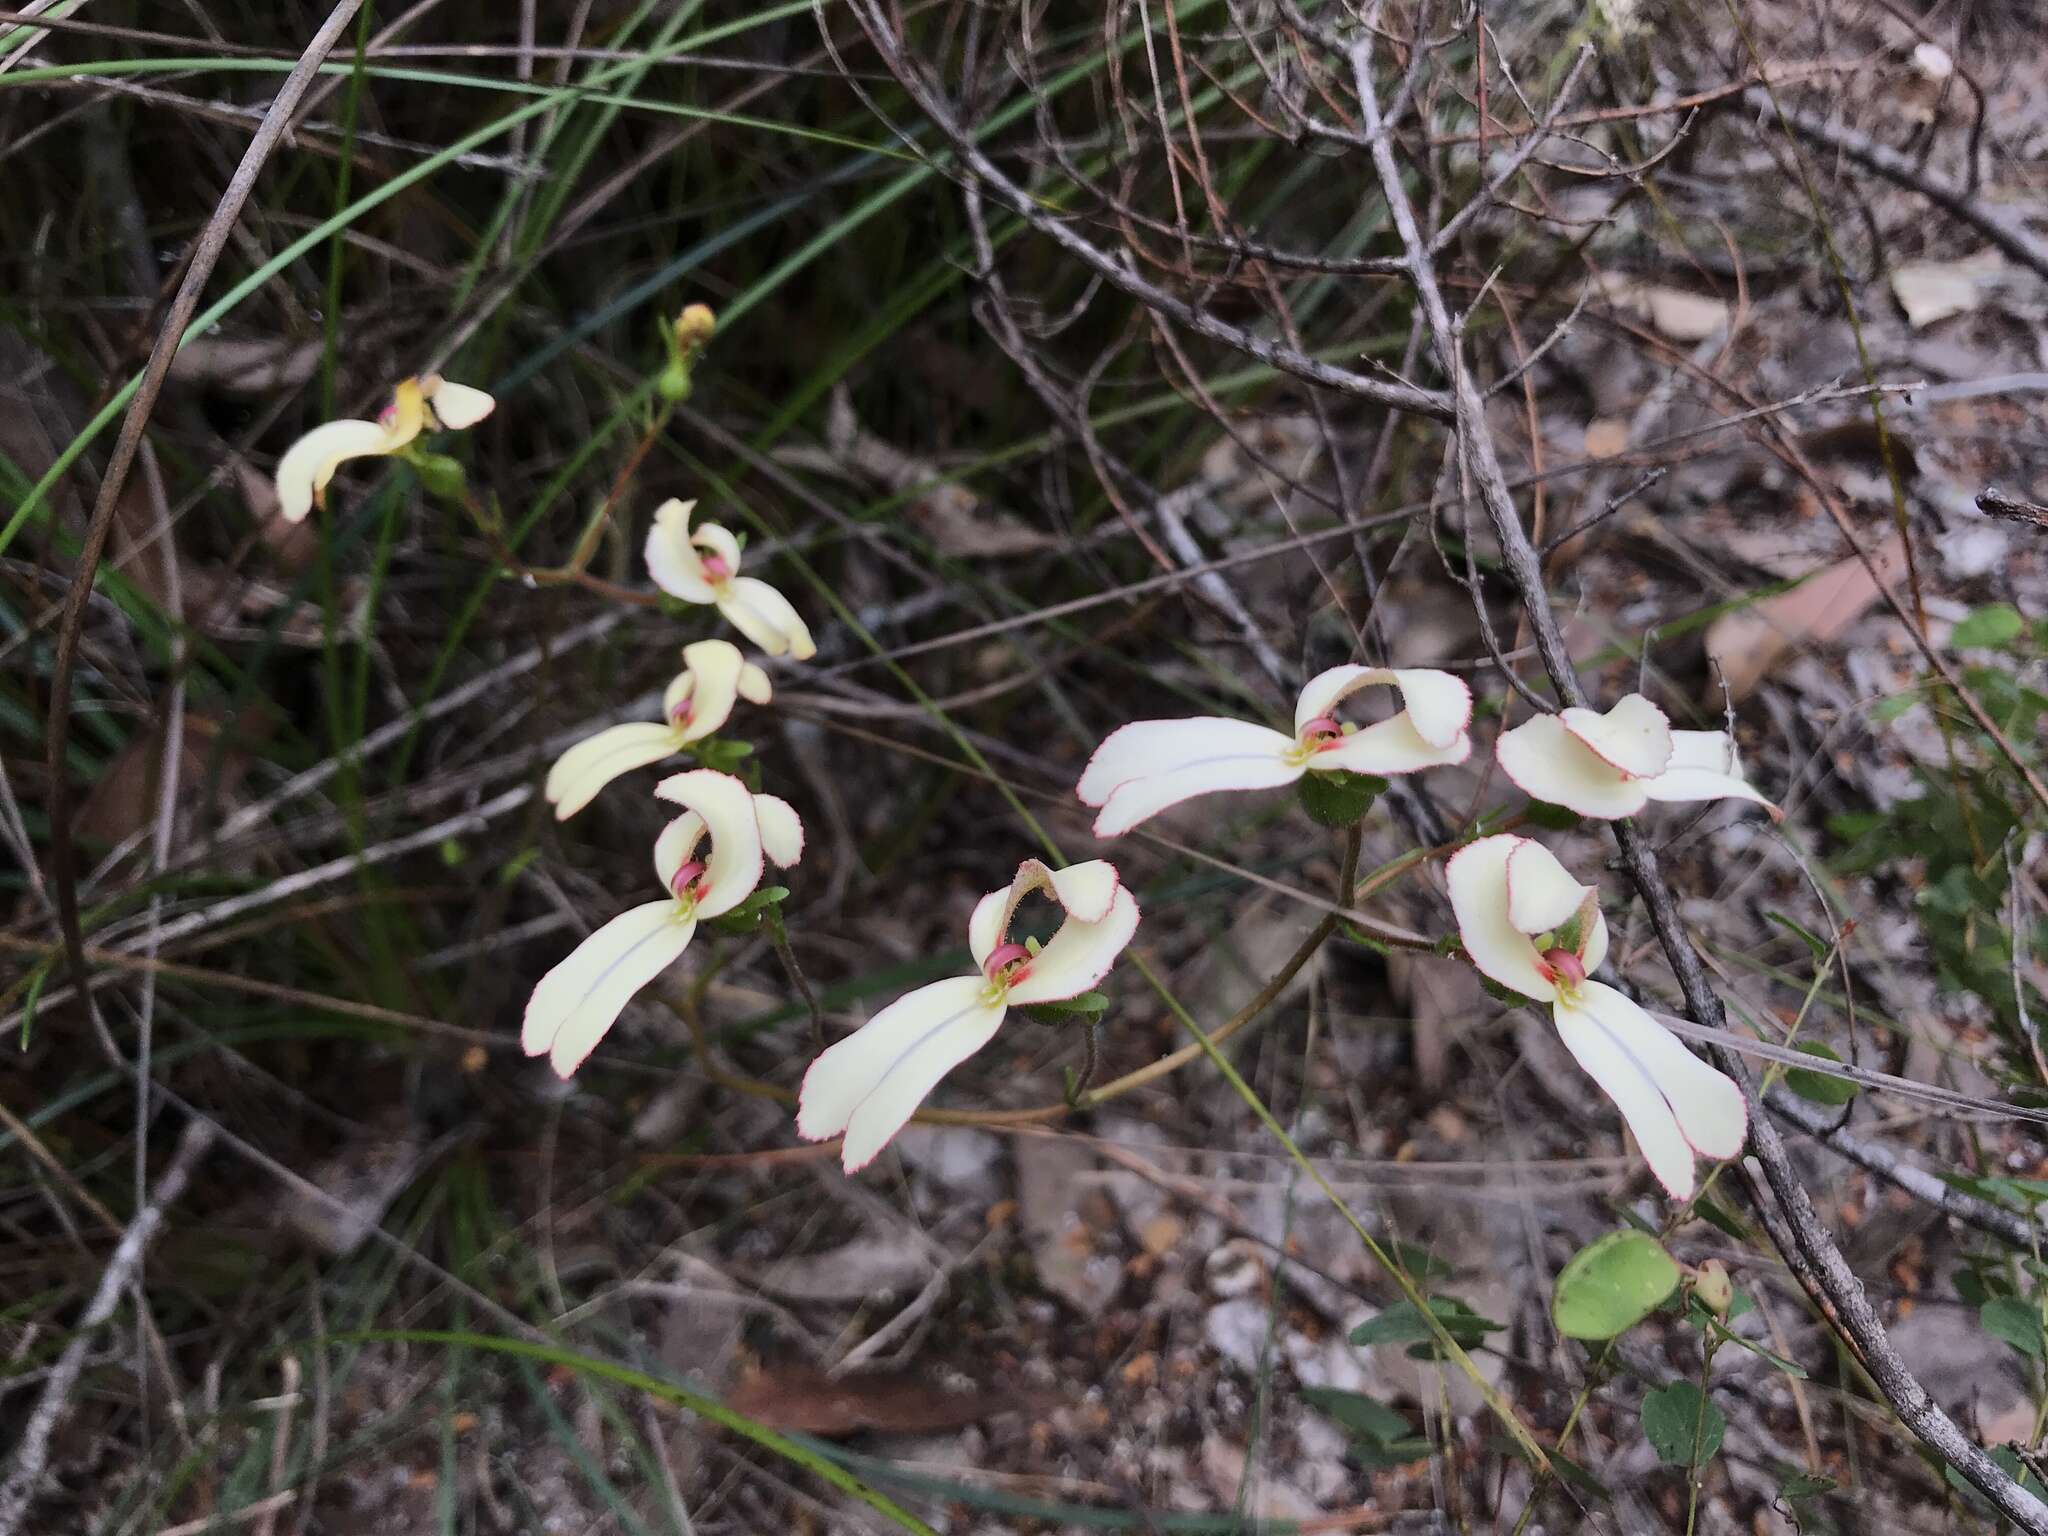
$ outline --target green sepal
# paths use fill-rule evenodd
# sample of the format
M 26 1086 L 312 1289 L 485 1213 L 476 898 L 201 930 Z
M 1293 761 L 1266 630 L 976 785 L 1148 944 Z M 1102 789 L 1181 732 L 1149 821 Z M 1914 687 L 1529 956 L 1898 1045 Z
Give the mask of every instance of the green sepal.
M 1070 999 L 1041 1002 L 1024 1006 L 1024 1012 L 1044 1023 L 1055 1024 L 1077 1015 L 1101 1015 L 1108 1008 L 1109 1000 L 1105 993 L 1091 991 Z
M 409 456 L 409 461 L 418 475 L 424 490 L 435 499 L 461 505 L 467 501 L 466 473 L 462 465 L 452 457 L 438 453 L 416 452 Z
M 1563 831 L 1573 830 L 1582 824 L 1583 818 L 1577 813 L 1565 807 L 1533 800 L 1524 814 L 1527 821 L 1546 830 Z
M 1389 787 L 1384 778 L 1338 770 L 1305 773 L 1297 783 L 1297 795 L 1310 818 L 1320 825 L 1336 829 L 1350 828 L 1364 818 L 1379 795 Z
M 691 750 L 703 767 L 730 774 L 737 774 L 742 761 L 753 754 L 754 749 L 751 743 L 743 740 L 712 736 L 691 744 Z
M 780 916 L 772 910 L 789 897 L 789 888 L 780 886 L 767 886 L 756 890 L 735 908 L 708 921 L 711 925 L 727 933 L 739 936 L 751 934 L 766 921 L 772 921 Z

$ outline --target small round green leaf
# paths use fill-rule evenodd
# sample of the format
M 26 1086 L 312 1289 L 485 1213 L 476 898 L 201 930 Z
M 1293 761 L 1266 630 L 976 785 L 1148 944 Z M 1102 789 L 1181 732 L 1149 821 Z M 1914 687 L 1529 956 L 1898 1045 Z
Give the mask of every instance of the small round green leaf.
M 1848 1103 L 1858 1093 L 1858 1084 L 1820 1071 L 1792 1068 L 1786 1072 L 1786 1086 L 1800 1097 L 1826 1106 L 1837 1107 Z M 1831 1048 L 1818 1042 L 1796 1042 L 1796 1049 L 1812 1057 L 1839 1064 L 1842 1058 Z
M 1670 1465 L 1689 1467 L 1703 1465 L 1719 1451 L 1727 1427 L 1721 1411 L 1691 1381 L 1676 1381 L 1646 1395 L 1640 1418 L 1646 1435 L 1660 1460 Z
M 1379 794 L 1388 789 L 1387 781 L 1377 777 L 1340 771 L 1317 771 L 1304 774 L 1297 784 L 1298 797 L 1311 818 L 1320 825 L 1333 828 L 1349 828 L 1364 818 Z
M 1575 1254 L 1558 1277 L 1553 1304 L 1553 1319 L 1561 1335 L 1582 1340 L 1610 1339 L 1646 1317 L 1674 1292 L 1680 1281 L 1680 1268 L 1656 1239 L 1640 1231 L 1626 1229 L 1604 1235 Z

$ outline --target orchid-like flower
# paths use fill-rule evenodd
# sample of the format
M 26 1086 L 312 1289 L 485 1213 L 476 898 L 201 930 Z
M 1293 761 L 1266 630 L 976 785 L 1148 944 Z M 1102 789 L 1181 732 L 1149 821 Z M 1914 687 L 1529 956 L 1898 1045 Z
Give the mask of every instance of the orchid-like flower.
M 1292 784 L 1308 772 L 1345 771 L 1364 775 L 1392 776 L 1465 761 L 1470 752 L 1471 692 L 1461 679 L 1438 670 L 1402 670 L 1344 664 L 1310 679 L 1296 705 L 1293 736 L 1240 719 L 1211 717 L 1135 722 L 1113 731 L 1095 752 L 1076 788 L 1080 800 L 1101 810 L 1093 829 L 1099 837 L 1118 836 L 1181 801 L 1214 791 L 1267 789 Z M 1397 687 L 1406 706 L 1391 718 L 1361 728 L 1337 721 L 1333 711 L 1349 694 L 1376 684 Z
M 395 389 L 393 399 L 375 422 L 349 419 L 325 423 L 298 439 L 281 458 L 274 478 L 280 513 L 288 522 L 301 522 L 321 498 L 341 463 L 357 457 L 394 455 L 409 446 L 426 429 L 466 429 L 485 419 L 495 407 L 494 397 L 483 391 L 431 375 L 403 380 Z
M 1544 846 L 1516 835 L 1497 835 L 1475 841 L 1451 857 L 1445 873 L 1462 943 L 1477 968 L 1495 984 L 1550 1006 L 1563 1044 L 1620 1110 L 1657 1179 L 1674 1199 L 1690 1198 L 1695 1186 L 1694 1154 L 1722 1160 L 1738 1156 L 1746 1136 L 1746 1107 L 1738 1085 L 1702 1060 L 1625 994 L 1589 977 L 1608 953 L 1608 933 L 1594 888 L 1580 885 Z
M 1010 887 L 983 896 L 969 919 L 969 943 L 978 973 L 932 983 L 907 994 L 817 1057 L 804 1076 L 799 1096 L 797 1132 L 810 1141 L 843 1135 L 842 1164 L 849 1174 L 866 1166 L 901 1129 L 941 1078 L 993 1039 L 1010 1006 L 1060 1002 L 1080 996 L 1100 982 L 1135 933 L 1140 910 L 1112 864 L 1097 859 L 1056 871 L 1031 858 L 1021 863 Z M 1010 941 L 1007 930 L 1020 900 L 1036 890 L 1048 894 L 1067 913 L 1059 930 L 1041 947 Z
M 700 921 L 734 910 L 761 884 L 765 859 L 787 868 L 800 859 L 805 837 L 796 811 L 777 797 L 752 794 L 738 778 L 706 768 L 671 776 L 656 787 L 654 794 L 686 808 L 660 835 L 652 852 L 656 873 L 670 897 L 630 909 L 599 928 L 542 978 L 526 1006 L 521 1039 L 527 1056 L 549 1055 L 554 1070 L 565 1079 L 574 1073 L 610 1029 L 629 1000 L 687 949 Z M 697 856 L 708 834 L 708 853 Z
M 586 806 L 611 780 L 625 773 L 675 755 L 722 729 L 739 697 L 761 705 L 770 701 L 772 686 L 766 673 L 725 640 L 698 641 L 683 648 L 685 668 L 669 685 L 663 699 L 663 721 L 634 721 L 608 728 L 570 747 L 550 770 L 544 790 L 558 820 L 566 820 Z
M 1734 798 L 1756 802 L 1777 818 L 1783 813 L 1743 779 L 1732 740 L 1726 732 L 1672 730 L 1662 710 L 1641 694 L 1629 694 L 1603 714 L 1584 708 L 1567 708 L 1556 714 L 1539 714 L 1499 736 L 1495 750 L 1504 773 L 1531 798 L 1562 806 L 1588 818 L 1619 819 L 1639 813 L 1649 801 L 1687 802 Z
M 738 575 L 742 556 L 736 535 L 720 524 L 705 522 L 692 529 L 690 521 L 696 503 L 671 499 L 658 507 L 644 550 L 650 575 L 659 588 L 684 602 L 715 605 L 725 619 L 770 656 L 807 660 L 816 653 L 812 638 L 800 616 L 779 590 L 762 580 Z

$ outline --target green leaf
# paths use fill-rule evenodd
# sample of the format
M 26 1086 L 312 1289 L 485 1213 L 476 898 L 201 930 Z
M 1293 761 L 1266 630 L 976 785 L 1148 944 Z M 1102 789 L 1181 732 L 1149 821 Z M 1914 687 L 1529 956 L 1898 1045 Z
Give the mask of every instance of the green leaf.
M 1369 1396 L 1357 1392 L 1325 1387 L 1303 1388 L 1302 1399 L 1354 1436 L 1374 1446 L 1386 1447 L 1412 1438 L 1416 1431 L 1404 1415 Z
M 1814 1498 L 1832 1491 L 1838 1486 L 1834 1479 L 1801 1471 L 1795 1471 L 1784 1477 L 1779 1486 L 1779 1496 L 1789 1501 L 1796 1501 Z
M 1035 1014 L 1052 1015 L 1098 1015 L 1106 1011 L 1109 1001 L 1107 995 L 1098 991 L 1089 991 L 1073 998 L 1040 1002 L 1029 1005 L 1029 1011 Z
M 1984 1302 L 1979 1310 L 1980 1324 L 1986 1333 L 2002 1341 L 2029 1358 L 2039 1360 L 2048 1352 L 2044 1347 L 2042 1319 L 2038 1303 L 2015 1296 L 1999 1296 Z
M 1348 828 L 1359 822 L 1368 813 L 1376 799 L 1389 786 L 1385 779 L 1342 771 L 1306 772 L 1297 783 L 1298 797 L 1311 819 L 1327 828 Z
M 754 752 L 752 744 L 746 741 L 719 737 L 710 737 L 692 744 L 691 750 L 703 767 L 731 774 L 736 773 L 740 763 Z
M 2025 630 L 2025 620 L 2011 604 L 2001 602 L 1978 608 L 1953 627 L 1950 638 L 1951 649 L 2004 647 Z
M 1564 807 L 1538 801 L 1532 802 L 1525 812 L 1526 820 L 1535 826 L 1554 831 L 1570 831 L 1582 824 L 1582 816 Z
M 1680 1268 L 1656 1239 L 1636 1230 L 1621 1230 L 1600 1237 L 1574 1255 L 1558 1276 L 1553 1303 L 1553 1319 L 1562 1336 L 1583 1340 L 1604 1340 L 1616 1336 L 1647 1316 L 1678 1288 Z
M 1767 919 L 1783 927 L 1800 939 L 1808 946 L 1817 962 L 1824 962 L 1829 954 L 1830 946 L 1806 928 L 1785 914 L 1774 910 L 1767 910 L 1764 914 Z
M 1786 1075 L 1786 1085 L 1792 1092 L 1812 1102 L 1837 1107 L 1848 1103 L 1858 1094 L 1858 1085 L 1835 1076 L 1800 1068 L 1790 1068 Z M 1796 1044 L 1796 1050 L 1815 1058 L 1840 1064 L 1841 1058 L 1832 1048 L 1818 1042 L 1804 1041 Z
M 1704 1220 L 1738 1242 L 1749 1243 L 1753 1235 L 1745 1223 L 1733 1213 L 1707 1196 L 1702 1195 L 1695 1198 L 1694 1215 Z
M 1349 1337 L 1352 1344 L 1361 1347 L 1397 1343 L 1420 1346 L 1412 1352 L 1419 1358 L 1428 1358 L 1432 1333 L 1418 1308 L 1404 1299 L 1358 1326 Z M 1482 1316 L 1456 1297 L 1434 1296 L 1429 1299 L 1430 1311 L 1460 1348 L 1470 1349 L 1482 1343 L 1486 1333 L 1502 1330 L 1505 1326 Z
M 1649 1393 L 1644 1400 L 1641 1416 L 1642 1427 L 1660 1460 L 1670 1465 L 1689 1467 L 1701 1466 L 1718 1452 L 1726 1430 L 1725 1418 L 1694 1382 L 1677 1381 Z
M 1869 708 L 1869 717 L 1875 724 L 1890 724 L 1904 716 L 1921 699 L 1918 691 L 1907 691 L 1882 698 Z

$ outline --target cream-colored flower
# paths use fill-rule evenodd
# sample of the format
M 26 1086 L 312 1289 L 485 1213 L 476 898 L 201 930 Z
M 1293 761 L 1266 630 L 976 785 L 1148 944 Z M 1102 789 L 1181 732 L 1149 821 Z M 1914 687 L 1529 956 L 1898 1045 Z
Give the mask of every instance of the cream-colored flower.
M 495 399 L 486 392 L 429 375 L 405 380 L 396 386 L 392 404 L 373 422 L 349 419 L 325 423 L 297 440 L 281 458 L 274 478 L 280 513 L 289 522 L 301 522 L 316 504 L 341 463 L 353 458 L 389 455 L 403 450 L 426 429 L 467 429 L 489 416 Z
M 1761 805 L 1775 818 L 1783 814 L 1742 778 L 1732 739 L 1723 731 L 1672 731 L 1662 710 L 1641 694 L 1630 694 L 1603 714 L 1584 708 L 1567 708 L 1554 715 L 1537 715 L 1499 737 L 1495 752 L 1505 774 L 1530 797 L 1594 818 L 1617 819 L 1637 814 L 1649 801 L 1690 802 L 1735 797 Z
M 772 682 L 760 667 L 744 660 L 738 648 L 724 640 L 694 642 L 682 650 L 686 669 L 668 685 L 664 698 L 662 722 L 629 722 L 601 731 L 569 748 L 551 768 L 545 787 L 546 799 L 554 806 L 556 820 L 566 820 L 586 806 L 606 784 L 622 774 L 672 756 L 723 728 L 738 697 L 761 705 L 770 702 Z
M 1234 718 L 1204 717 L 1138 722 L 1120 727 L 1101 743 L 1076 787 L 1080 800 L 1100 809 L 1093 831 L 1100 837 L 1117 836 L 1183 800 L 1214 791 L 1268 789 L 1293 783 L 1309 772 L 1343 771 L 1388 777 L 1465 761 L 1470 751 L 1471 692 L 1465 682 L 1446 672 L 1343 665 L 1311 678 L 1297 701 L 1294 735 Z M 1397 687 L 1406 706 L 1391 718 L 1360 728 L 1341 724 L 1333 715 L 1338 704 L 1352 693 L 1375 684 Z
M 1478 970 L 1502 987 L 1551 1006 L 1553 1020 L 1566 1047 L 1620 1110 L 1655 1176 L 1675 1199 L 1689 1198 L 1695 1187 L 1694 1153 L 1721 1160 L 1738 1156 L 1746 1135 L 1746 1106 L 1739 1086 L 1705 1062 L 1621 991 L 1588 978 L 1607 956 L 1609 938 L 1595 888 L 1580 885 L 1545 847 L 1529 839 L 1503 834 L 1480 839 L 1452 856 L 1445 872 L 1461 941 Z
M 816 653 L 812 638 L 801 617 L 780 591 L 760 579 L 739 575 L 741 553 L 737 538 L 724 526 L 709 522 L 690 527 L 695 503 L 671 499 L 658 508 L 644 550 L 648 570 L 657 587 L 686 603 L 711 604 L 746 637 L 771 656 L 807 660 Z
M 978 973 L 933 983 L 915 990 L 884 1009 L 859 1030 L 831 1046 L 810 1065 L 800 1089 L 797 1130 L 810 1141 L 843 1135 L 842 1164 L 849 1174 L 867 1165 L 907 1122 L 941 1078 L 992 1040 L 1011 1005 L 1057 1002 L 1080 996 L 1101 981 L 1135 932 L 1140 911 L 1112 865 L 1099 859 L 1056 871 L 1032 858 L 1022 863 L 1010 887 L 983 896 L 970 917 L 969 940 Z M 1008 926 L 1021 899 L 1035 890 L 1049 895 L 1067 913 L 1059 931 L 1040 949 L 1009 941 Z
M 803 849 L 803 828 L 794 810 L 777 797 L 751 794 L 739 778 L 701 768 L 673 776 L 656 787 L 655 794 L 686 808 L 659 836 L 654 849 L 655 872 L 670 896 L 623 912 L 596 931 L 540 980 L 525 1009 L 521 1040 L 527 1056 L 549 1055 L 554 1070 L 565 1079 L 575 1072 L 616 1021 L 628 1000 L 684 953 L 701 921 L 733 910 L 758 888 L 764 872 L 764 858 L 786 868 L 798 862 Z M 696 855 L 708 835 L 710 846 L 704 859 Z

